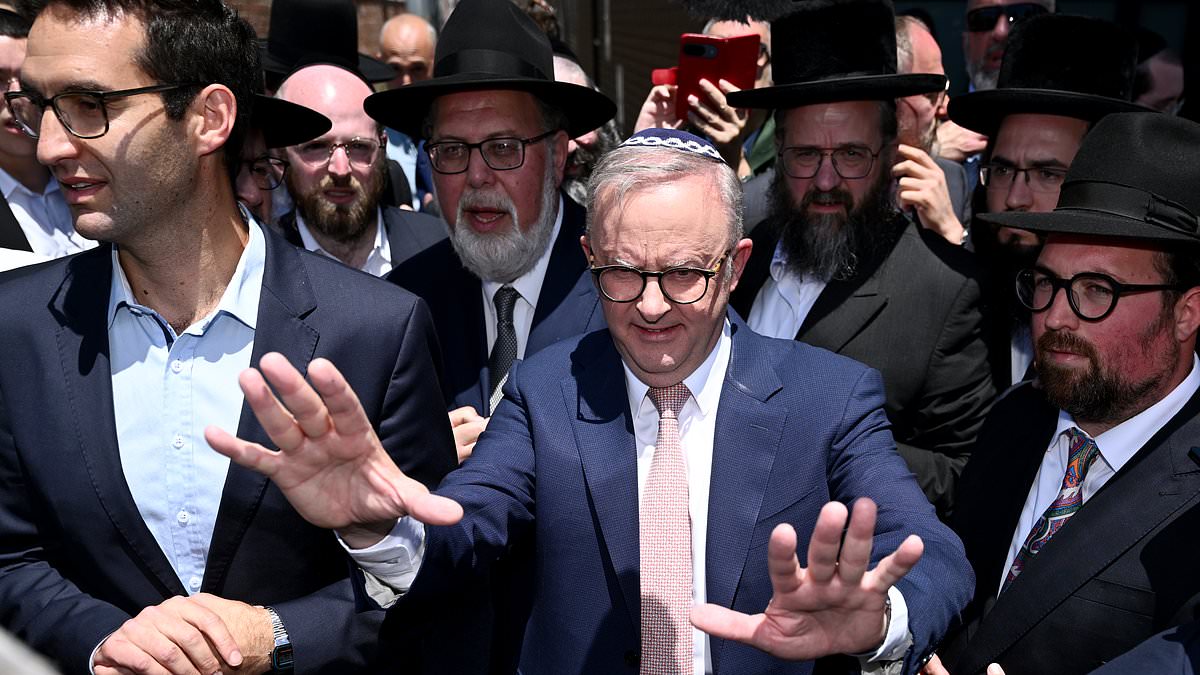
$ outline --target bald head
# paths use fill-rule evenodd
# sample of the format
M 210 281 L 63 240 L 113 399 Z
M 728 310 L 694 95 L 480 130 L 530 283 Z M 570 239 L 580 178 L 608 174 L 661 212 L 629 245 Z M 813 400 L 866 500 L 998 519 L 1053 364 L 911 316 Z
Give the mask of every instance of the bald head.
M 380 34 L 378 58 L 385 61 L 395 69 L 397 75 L 389 84 L 389 89 L 431 78 L 436 42 L 436 32 L 433 26 L 419 15 L 406 13 L 395 16 L 383 24 Z
M 322 64 L 305 67 L 290 75 L 281 85 L 276 94 L 278 98 L 310 108 L 333 120 L 334 129 L 346 124 L 374 126 L 374 122 L 369 118 L 363 108 L 363 100 L 373 92 L 368 84 L 356 75 L 347 70 L 336 66 Z

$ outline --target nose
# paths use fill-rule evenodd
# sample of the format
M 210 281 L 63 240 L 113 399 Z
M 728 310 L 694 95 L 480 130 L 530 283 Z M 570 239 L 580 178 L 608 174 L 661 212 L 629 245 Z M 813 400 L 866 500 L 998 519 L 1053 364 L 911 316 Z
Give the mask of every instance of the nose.
M 652 278 L 646 280 L 646 285 L 641 296 L 637 302 L 637 308 L 640 315 L 647 321 L 652 323 L 658 321 L 671 309 L 671 305 L 662 292 L 658 278 Z
M 251 173 L 247 165 L 243 165 L 239 171 L 236 182 L 236 186 L 237 198 L 244 203 L 253 211 L 261 204 L 265 196 L 265 192 L 261 190 L 252 178 Z
M 336 146 L 333 150 L 328 163 L 328 170 L 331 175 L 341 177 L 350 175 L 351 169 L 348 152 L 344 146 Z
M 840 185 L 842 179 L 835 169 L 832 156 L 828 155 L 824 155 L 821 159 L 817 172 L 813 179 L 815 187 L 824 193 L 832 190 Z
M 598 135 L 595 130 L 593 130 L 573 140 L 576 145 L 588 148 L 595 146 L 598 140 Z
M 49 107 L 42 111 L 42 119 L 38 135 L 36 152 L 38 161 L 42 164 L 48 166 L 53 166 L 59 162 L 75 155 L 78 149 L 76 143 L 78 139 L 65 128 Z
M 1002 42 L 1006 41 L 1007 38 L 1010 31 L 1010 21 L 1007 15 L 1002 14 L 998 17 L 997 22 L 992 31 L 992 36 L 995 41 Z
M 1049 307 L 1041 312 L 1043 323 L 1048 330 L 1054 330 L 1071 329 L 1077 327 L 1079 319 L 1070 306 L 1068 295 L 1070 291 L 1066 288 L 1056 289 Z
M 466 173 L 468 182 L 472 187 L 479 187 L 493 183 L 495 179 L 494 172 L 484 159 L 482 155 L 482 148 L 473 148 L 469 151 L 467 160 L 468 162 Z
M 1007 210 L 1012 211 L 1027 211 L 1033 206 L 1033 194 L 1029 184 L 1028 172 L 1022 172 L 1015 175 L 1006 195 L 1005 205 Z

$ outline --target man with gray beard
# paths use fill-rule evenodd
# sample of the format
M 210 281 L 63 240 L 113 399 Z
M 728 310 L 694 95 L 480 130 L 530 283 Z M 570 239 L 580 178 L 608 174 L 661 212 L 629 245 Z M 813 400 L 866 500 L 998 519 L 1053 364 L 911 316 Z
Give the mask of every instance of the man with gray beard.
M 778 153 L 770 216 L 752 232 L 754 247 L 741 283 L 730 300 L 755 331 L 779 338 L 794 338 L 854 358 L 880 371 L 884 377 L 887 410 L 899 451 L 942 517 L 951 513 L 955 483 L 994 395 L 981 328 L 980 292 L 969 253 L 916 224 L 895 207 L 893 168 L 897 155 L 896 98 L 943 90 L 945 76 L 919 73 L 896 74 L 894 18 L 889 2 L 853 0 L 840 3 L 807 5 L 772 23 L 775 86 L 730 94 L 730 105 L 776 109 Z

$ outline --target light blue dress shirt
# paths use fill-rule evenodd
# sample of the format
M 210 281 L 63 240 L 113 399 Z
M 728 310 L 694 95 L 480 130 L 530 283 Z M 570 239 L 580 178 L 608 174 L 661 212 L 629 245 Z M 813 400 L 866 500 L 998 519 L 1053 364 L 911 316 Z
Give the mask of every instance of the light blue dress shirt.
M 250 363 L 265 261 L 265 241 L 257 223 L 250 219 L 248 243 L 216 310 L 177 335 L 163 316 L 136 301 L 114 249 L 112 257 L 113 275 L 108 308 L 108 321 L 114 413 L 120 456 L 125 479 L 140 514 L 189 594 L 199 593 L 229 463 L 226 458 L 212 450 L 202 435 L 209 424 L 236 431 L 244 399 L 236 378 Z

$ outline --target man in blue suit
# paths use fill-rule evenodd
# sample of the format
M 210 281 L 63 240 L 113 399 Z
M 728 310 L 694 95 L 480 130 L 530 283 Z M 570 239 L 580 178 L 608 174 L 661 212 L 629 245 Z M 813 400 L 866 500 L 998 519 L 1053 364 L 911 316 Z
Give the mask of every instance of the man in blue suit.
M 395 469 L 370 436 L 349 392 L 329 363 L 313 364 L 309 374 L 328 405 L 279 359 L 262 361 L 264 372 L 284 398 L 281 406 L 253 370 L 243 377 L 248 403 L 275 434 L 279 454 L 215 431 L 209 436 L 218 450 L 273 477 L 304 517 L 339 530 L 367 576 L 364 592 L 385 605 L 404 592 L 391 613 L 418 616 L 525 541 L 535 546 L 534 591 L 521 656 L 521 671 L 528 674 L 652 672 L 685 673 L 809 673 L 816 657 L 852 653 L 869 669 L 913 670 L 964 605 L 973 586 L 959 541 L 938 520 L 895 448 L 884 409 L 880 375 L 858 363 L 800 343 L 759 337 L 726 308 L 751 249 L 742 237 L 739 182 L 711 144 L 684 132 L 653 129 L 638 133 L 600 162 L 592 178 L 591 223 L 582 243 L 591 263 L 609 328 L 548 347 L 511 370 L 502 401 L 471 458 L 430 495 Z M 689 622 L 689 610 L 700 603 L 715 604 L 693 616 L 719 630 L 722 607 L 751 614 L 770 608 L 752 643 L 777 654 L 698 632 Z M 797 532 L 807 545 L 808 568 L 790 581 L 768 573 L 768 549 L 795 561 Z M 372 488 L 331 495 L 370 474 Z M 855 511 L 843 542 L 846 503 Z
M 34 22 L 19 91 L 8 93 L 12 116 L 37 143 L 38 157 L 60 182 L 80 234 L 103 243 L 92 251 L 0 276 L 0 496 L 0 623 L 72 674 L 238 672 L 363 672 L 373 659 L 384 612 L 358 612 L 344 554 L 329 532 L 306 524 L 267 481 L 212 452 L 202 436 L 203 424 L 216 422 L 269 442 L 236 389 L 238 373 L 267 352 L 282 352 L 302 369 L 315 357 L 337 358 L 365 405 L 366 417 L 400 465 L 431 486 L 456 464 L 432 358 L 436 344 L 424 305 L 412 295 L 287 244 L 237 207 L 233 186 L 254 91 L 261 81 L 253 29 L 218 0 L 51 0 Z

